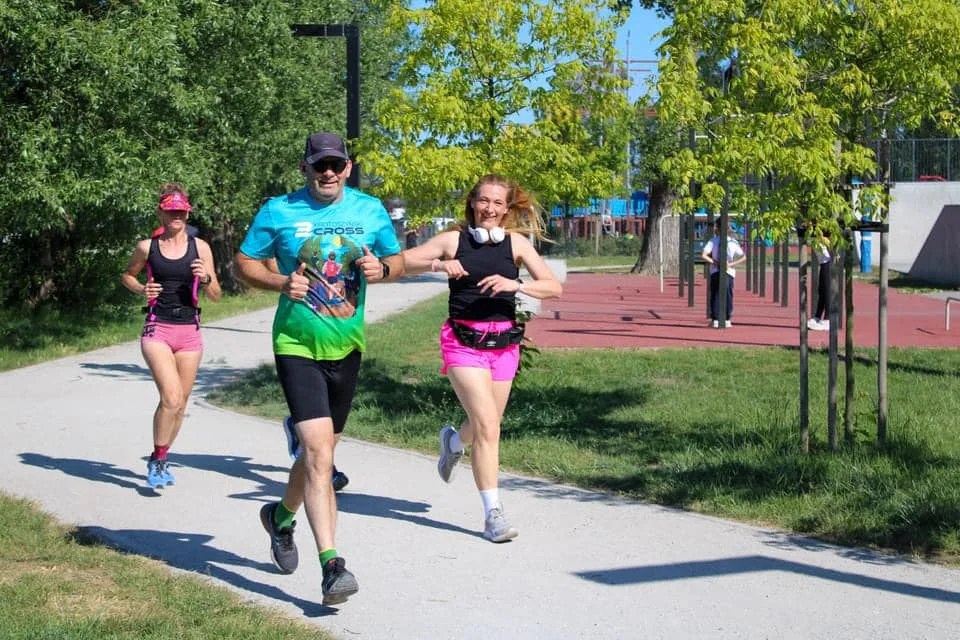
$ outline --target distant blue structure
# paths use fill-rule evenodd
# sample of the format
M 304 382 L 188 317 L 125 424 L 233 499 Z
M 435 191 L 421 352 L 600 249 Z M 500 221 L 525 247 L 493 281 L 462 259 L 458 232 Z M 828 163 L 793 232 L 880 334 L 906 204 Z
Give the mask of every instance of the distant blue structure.
M 607 200 L 605 204 L 609 205 L 610 215 L 614 218 L 623 218 L 629 216 L 635 216 L 644 217 L 648 215 L 649 198 L 647 192 L 639 191 L 633 193 L 629 199 L 616 198 Z M 603 213 L 605 202 L 603 198 L 591 198 L 589 206 L 583 207 L 571 207 L 570 212 L 571 217 L 581 217 Z M 562 217 L 564 214 L 562 205 L 554 205 L 551 215 L 555 217 Z

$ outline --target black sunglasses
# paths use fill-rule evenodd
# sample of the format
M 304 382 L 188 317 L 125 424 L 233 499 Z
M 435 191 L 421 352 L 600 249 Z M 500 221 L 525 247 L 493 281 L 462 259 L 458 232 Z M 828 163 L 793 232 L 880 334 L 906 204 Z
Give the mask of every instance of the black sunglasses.
M 321 159 L 311 164 L 314 171 L 321 174 L 330 169 L 337 174 L 343 172 L 346 167 L 347 161 L 343 159 Z

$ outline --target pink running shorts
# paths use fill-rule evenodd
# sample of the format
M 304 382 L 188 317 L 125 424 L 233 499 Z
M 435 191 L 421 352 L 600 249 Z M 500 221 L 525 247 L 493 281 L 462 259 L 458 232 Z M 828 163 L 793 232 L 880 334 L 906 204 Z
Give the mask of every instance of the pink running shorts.
M 520 352 L 519 345 L 511 345 L 505 349 L 489 350 L 480 350 L 465 346 L 457 339 L 448 323 L 444 322 L 440 332 L 440 342 L 443 365 L 440 373 L 446 374 L 449 367 L 467 367 L 489 369 L 493 381 L 505 381 L 514 379 L 518 368 Z M 510 329 L 514 324 L 509 321 L 501 321 L 491 322 L 458 320 L 459 323 L 480 331 L 498 332 Z
M 148 342 L 161 342 L 167 344 L 173 353 L 181 351 L 203 351 L 203 343 L 201 331 L 196 324 L 178 324 L 154 322 L 145 322 L 140 344 Z

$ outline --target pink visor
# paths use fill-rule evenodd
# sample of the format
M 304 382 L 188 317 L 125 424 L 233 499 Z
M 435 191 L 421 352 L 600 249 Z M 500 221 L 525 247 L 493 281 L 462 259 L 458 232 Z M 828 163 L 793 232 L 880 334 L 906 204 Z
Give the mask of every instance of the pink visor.
M 192 207 L 189 202 L 186 196 L 178 192 L 174 192 L 166 195 L 161 199 L 159 206 L 159 210 L 172 211 L 191 211 Z

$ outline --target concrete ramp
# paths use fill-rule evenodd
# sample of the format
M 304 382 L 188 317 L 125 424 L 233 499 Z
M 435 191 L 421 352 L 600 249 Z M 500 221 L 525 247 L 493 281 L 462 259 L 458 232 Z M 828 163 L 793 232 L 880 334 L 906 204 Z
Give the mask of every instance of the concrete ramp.
M 960 288 L 960 205 L 945 205 L 942 209 L 920 250 L 909 272 L 909 276 L 952 288 Z

